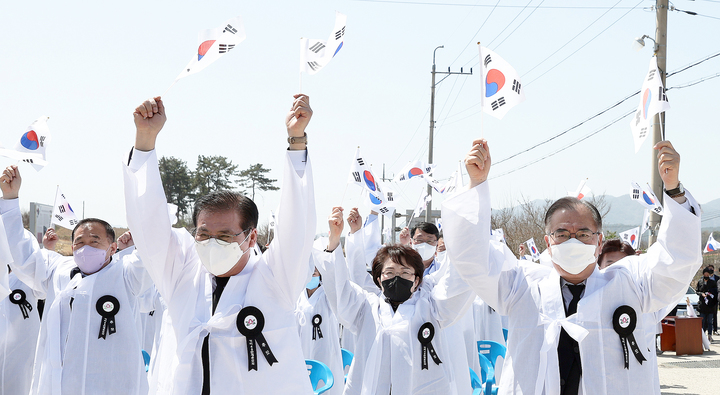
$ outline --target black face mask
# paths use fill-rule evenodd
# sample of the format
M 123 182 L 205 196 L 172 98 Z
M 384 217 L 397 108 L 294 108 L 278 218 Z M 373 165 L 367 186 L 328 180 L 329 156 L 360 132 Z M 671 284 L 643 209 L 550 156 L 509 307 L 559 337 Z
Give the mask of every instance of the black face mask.
M 397 275 L 396 277 L 382 281 L 383 293 L 390 302 L 397 303 L 403 303 L 411 297 L 412 293 L 412 289 L 414 282 L 410 280 L 407 280 Z

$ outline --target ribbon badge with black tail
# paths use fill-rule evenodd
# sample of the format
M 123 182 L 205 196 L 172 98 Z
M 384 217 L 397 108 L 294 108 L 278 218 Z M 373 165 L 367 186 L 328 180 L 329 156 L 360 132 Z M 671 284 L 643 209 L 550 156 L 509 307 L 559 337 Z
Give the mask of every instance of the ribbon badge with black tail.
M 322 318 L 320 314 L 315 314 L 312 319 L 313 331 L 312 339 L 315 340 L 323 338 L 322 332 L 320 328 L 320 324 L 322 323 Z
M 268 363 L 272 366 L 277 360 L 273 354 L 262 333 L 264 326 L 264 317 L 261 311 L 257 307 L 249 306 L 242 309 L 238 314 L 236 324 L 240 333 L 246 337 L 248 356 L 248 371 L 253 370 L 257 370 L 257 358 L 256 345 L 258 346 Z
M 418 339 L 422 345 L 421 360 L 421 370 L 428 370 L 428 364 L 427 355 L 429 351 L 429 353 L 434 362 L 438 365 L 442 363 L 437 354 L 431 342 L 434 337 L 435 332 L 434 327 L 430 322 L 427 322 L 421 326 L 418 333 Z
M 629 354 L 627 345 L 629 344 L 632 351 L 635 357 L 640 364 L 646 360 L 640 350 L 634 337 L 633 332 L 637 324 L 637 318 L 636 313 L 632 307 L 624 305 L 616 309 L 613 316 L 613 327 L 620 337 L 621 343 L 623 348 L 625 369 L 629 369 Z
M 12 303 L 18 305 L 23 315 L 24 319 L 29 319 L 29 312 L 32 311 L 32 305 L 27 301 L 25 292 L 21 289 L 13 290 L 9 297 Z
M 116 298 L 110 295 L 106 295 L 99 298 L 96 304 L 96 310 L 102 317 L 98 339 L 101 338 L 106 339 L 107 335 L 115 334 L 116 330 L 115 315 L 119 312 L 120 304 Z

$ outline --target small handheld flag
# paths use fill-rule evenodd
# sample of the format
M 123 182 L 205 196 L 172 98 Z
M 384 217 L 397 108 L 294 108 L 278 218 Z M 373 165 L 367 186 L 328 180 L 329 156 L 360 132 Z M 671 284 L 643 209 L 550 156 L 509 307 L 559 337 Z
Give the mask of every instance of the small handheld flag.
M 528 247 L 530 253 L 531 253 L 533 261 L 539 262 L 540 260 L 540 254 L 538 250 L 534 241 L 534 238 L 531 238 L 525 242 Z
M 495 53 L 485 47 L 478 45 L 482 80 L 481 84 L 482 88 L 481 103 L 484 112 L 489 114 L 501 120 L 511 108 L 525 100 L 524 90 L 521 83 L 520 78 L 515 69 Z
M 344 40 L 347 16 L 336 11 L 335 25 L 331 34 L 327 41 L 315 39 L 300 38 L 300 71 L 312 75 L 316 73 L 328 64 L 340 50 L 343 46 Z
M 704 253 L 708 253 L 718 251 L 719 248 L 720 250 L 720 242 L 716 241 L 713 237 L 712 232 L 711 232 L 704 250 L 703 251 Z
M 634 142 L 635 152 L 637 152 L 649 134 L 654 115 L 658 113 L 663 112 L 670 108 L 667 97 L 665 88 L 663 87 L 661 75 L 658 69 L 656 57 L 652 57 L 650 61 L 649 69 L 642 86 L 640 94 L 640 102 L 636 112 L 630 124 Z
M 409 180 L 416 177 L 423 177 L 432 173 L 435 165 L 427 165 L 418 160 L 416 160 L 405 165 L 402 169 L 396 176 L 394 180 L 396 182 L 401 182 Z
M 231 50 L 237 45 L 246 39 L 246 37 L 241 18 L 242 17 L 238 16 L 227 21 L 217 28 L 204 30 L 199 33 L 199 45 L 196 53 L 188 64 L 178 76 L 175 81 L 202 70 Z
M 50 134 L 47 121 L 50 118 L 46 116 L 41 116 L 30 125 L 25 133 L 23 133 L 13 149 L 7 149 L 0 147 L 0 155 L 17 160 L 32 164 L 36 171 L 40 171 L 48 163 L 46 159 L 46 147 L 50 140 Z
M 631 182 L 631 198 L 639 203 L 648 209 L 658 214 L 659 215 L 663 215 L 663 208 L 658 199 L 649 186 L 645 189 L 635 182 Z
M 360 148 L 358 147 L 349 172 L 348 183 L 355 185 L 365 190 L 378 200 L 382 200 L 383 196 L 378 182 L 365 160 L 360 153 Z
M 578 187 L 575 192 L 569 194 L 568 196 L 572 196 L 578 198 L 576 199 L 581 200 L 585 197 L 591 192 L 590 188 L 586 185 L 587 179 L 583 179 L 580 183 Z
M 645 208 L 642 222 L 640 235 L 642 236 L 649 228 L 650 226 L 649 219 L 650 221 L 650 212 L 647 208 L 646 210 Z
M 70 230 L 74 229 L 79 222 L 73 210 L 64 195 L 61 191 L 58 185 L 56 192 L 55 203 L 53 209 L 51 224 L 56 224 Z
M 620 239 L 630 244 L 633 249 L 637 249 L 639 245 L 640 231 L 640 227 L 636 227 L 619 233 Z

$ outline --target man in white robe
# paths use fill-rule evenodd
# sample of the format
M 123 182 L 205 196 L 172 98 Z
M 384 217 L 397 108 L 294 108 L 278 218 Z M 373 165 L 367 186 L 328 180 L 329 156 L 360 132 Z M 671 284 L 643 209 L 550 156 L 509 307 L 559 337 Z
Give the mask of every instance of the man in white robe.
M 678 178 L 679 156 L 669 142 L 658 143 L 658 170 L 670 194 L 665 194 L 665 210 L 657 242 L 644 255 L 631 257 L 603 271 L 597 269 L 596 258 L 602 241 L 600 216 L 578 200 L 546 216 L 546 240 L 554 268 L 520 262 L 513 266 L 514 257 L 507 247 L 490 247 L 490 201 L 487 177 L 491 162 L 487 142 L 477 139 L 465 161 L 471 180 L 470 188 L 444 202 L 442 211 L 448 254 L 452 263 L 483 300 L 509 319 L 508 352 L 499 394 L 558 394 L 565 390 L 571 393 L 592 394 L 638 394 L 653 393 L 653 367 L 632 352 L 633 345 L 628 345 L 628 353 L 624 355 L 620 334 L 624 334 L 627 345 L 631 334 L 640 353 L 654 352 L 652 345 L 647 345 L 643 333 L 645 314 L 654 312 L 678 299 L 682 295 L 700 263 L 700 209 L 689 194 L 681 191 Z M 578 386 L 573 393 L 561 379 L 560 366 L 566 359 L 561 360 L 559 349 L 563 330 L 578 345 L 574 348 L 581 370 Z M 567 240 L 560 244 L 556 238 L 565 235 Z M 490 248 L 489 261 L 476 258 L 486 256 Z M 584 287 L 572 289 L 568 284 L 576 286 L 584 283 Z M 576 313 L 568 313 L 574 303 Z M 635 270 L 639 264 L 647 270 Z M 579 291 L 579 303 L 573 293 Z
M 304 361 L 294 312 L 297 299 L 310 277 L 309 259 L 315 228 L 314 200 L 311 168 L 307 158 L 305 129 L 312 114 L 307 95 L 297 95 L 286 118 L 289 148 L 286 152 L 286 161 L 274 240 L 264 255 L 257 254 L 254 247 L 257 240 L 257 209 L 253 201 L 237 193 L 222 190 L 199 198 L 195 204 L 193 219 L 196 230 L 194 237 L 184 229 L 172 229 L 167 215 L 166 200 L 158 168 L 155 141 L 166 120 L 164 105 L 159 97 L 144 101 L 133 114 L 136 127 L 136 142 L 125 171 L 126 211 L 136 244 L 159 292 L 167 304 L 167 312 L 177 340 L 177 353 L 160 353 L 157 357 L 164 366 L 162 372 L 170 377 L 158 377 L 158 392 L 173 394 L 239 394 L 275 393 L 311 394 L 312 390 Z M 251 149 L 249 144 L 239 148 Z M 248 135 L 247 143 L 254 143 Z
M 136 317 L 138 296 L 151 286 L 152 282 L 135 254 L 129 252 L 121 257 L 114 253 L 117 248 L 113 229 L 104 221 L 90 217 L 79 222 L 72 234 L 74 256 L 66 257 L 40 248 L 34 236 L 23 228 L 18 199 L 21 181 L 20 173 L 16 166 L 6 168 L 0 180 L 3 196 L 0 202 L 0 210 L 13 259 L 11 266 L 13 273 L 36 293 L 47 295 L 36 353 L 31 394 L 67 394 L 78 395 L 99 393 L 124 395 L 131 394 L 147 394 L 147 384 Z

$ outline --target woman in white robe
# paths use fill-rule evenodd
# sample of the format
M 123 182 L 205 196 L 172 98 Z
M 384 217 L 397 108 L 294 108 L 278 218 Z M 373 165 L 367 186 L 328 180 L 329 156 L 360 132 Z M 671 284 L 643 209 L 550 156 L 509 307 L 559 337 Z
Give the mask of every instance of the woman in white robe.
M 430 290 L 420 286 L 424 269 L 420 255 L 409 247 L 396 245 L 381 248 L 373 263 L 373 276 L 383 291 L 381 295 L 365 292 L 356 284 L 351 282 L 341 249 L 337 248 L 344 223 L 341 208 L 335 208 L 330 218 L 330 242 L 327 250 L 332 253 L 316 253 L 316 264 L 323 277 L 329 302 L 336 305 L 340 322 L 357 335 L 355 359 L 346 384 L 345 394 L 433 394 L 442 393 L 456 394 L 455 375 L 450 365 L 441 361 L 450 359 L 450 350 L 442 328 L 449 326 L 469 308 L 473 297 L 467 286 L 452 269 Z

